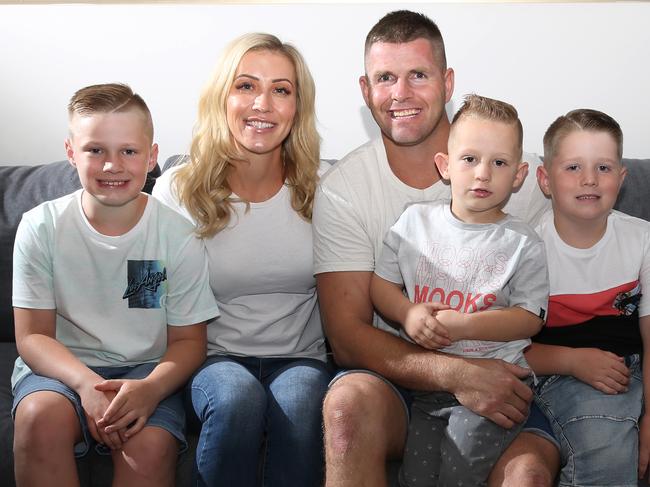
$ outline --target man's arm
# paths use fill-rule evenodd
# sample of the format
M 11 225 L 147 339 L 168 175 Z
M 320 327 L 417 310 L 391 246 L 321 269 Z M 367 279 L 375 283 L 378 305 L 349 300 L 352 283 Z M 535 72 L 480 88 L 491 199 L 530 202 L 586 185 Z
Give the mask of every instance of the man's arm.
M 501 426 L 508 428 L 525 419 L 532 391 L 519 380 L 528 375 L 528 370 L 498 360 L 484 359 L 470 359 L 428 351 L 414 344 L 372 326 L 373 309 L 370 298 L 371 272 L 330 272 L 316 275 L 319 299 L 325 330 L 338 364 L 345 367 L 363 367 L 374 371 L 402 386 L 418 390 L 431 391 L 441 390 L 453 393 L 461 403 L 478 414 L 485 416 Z
M 96 426 L 97 421 L 101 418 L 114 395 L 112 392 L 107 394 L 94 390 L 94 385 L 104 379 L 91 370 L 76 357 L 62 344 L 55 339 L 56 321 L 56 311 L 52 309 L 32 309 L 15 307 L 14 311 L 16 339 L 16 344 L 19 354 L 32 371 L 41 375 L 59 380 L 75 391 L 80 396 L 82 405 L 86 414 L 89 431 L 96 441 L 103 443 L 113 449 L 117 449 L 121 446 L 122 442 L 117 432 L 107 434 Z

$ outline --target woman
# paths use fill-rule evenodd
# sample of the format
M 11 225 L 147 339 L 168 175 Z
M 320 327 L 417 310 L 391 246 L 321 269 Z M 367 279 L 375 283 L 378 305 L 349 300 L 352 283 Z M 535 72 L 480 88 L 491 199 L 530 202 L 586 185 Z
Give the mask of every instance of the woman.
M 330 378 L 313 279 L 311 218 L 313 197 L 319 171 L 319 138 L 315 128 L 314 83 L 301 55 L 296 49 L 267 34 L 248 34 L 234 40 L 224 51 L 214 75 L 200 99 L 199 114 L 187 163 L 165 172 L 158 180 L 153 194 L 195 221 L 198 235 L 206 239 L 211 285 L 222 315 L 208 327 L 208 360 L 192 379 L 190 389 L 193 408 L 202 425 L 196 458 L 198 485 L 258 485 L 260 448 L 266 436 L 263 476 L 265 486 L 316 486 L 322 483 L 321 405 Z

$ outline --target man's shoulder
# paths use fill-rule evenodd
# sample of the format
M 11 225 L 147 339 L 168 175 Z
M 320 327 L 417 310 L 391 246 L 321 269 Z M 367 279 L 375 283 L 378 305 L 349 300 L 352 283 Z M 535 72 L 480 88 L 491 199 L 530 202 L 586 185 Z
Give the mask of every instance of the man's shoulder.
M 365 180 L 370 173 L 377 172 L 377 144 L 381 144 L 381 140 L 370 140 L 347 154 L 341 159 L 333 164 L 331 168 L 320 178 L 320 186 L 334 187 L 338 187 L 346 181 Z

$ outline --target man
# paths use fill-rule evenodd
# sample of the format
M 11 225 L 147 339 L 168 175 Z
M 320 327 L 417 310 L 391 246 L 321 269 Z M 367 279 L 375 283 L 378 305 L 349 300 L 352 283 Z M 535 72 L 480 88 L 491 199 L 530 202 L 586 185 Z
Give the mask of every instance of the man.
M 385 233 L 409 202 L 450 197 L 449 189 L 441 180 L 434 163 L 435 153 L 446 151 L 450 124 L 444 107 L 453 94 L 454 72 L 446 64 L 443 39 L 437 26 L 424 15 L 408 11 L 388 13 L 372 28 L 365 41 L 365 75 L 359 79 L 364 99 L 381 130 L 381 138 L 363 145 L 344 158 L 320 181 L 314 209 L 315 271 L 324 325 L 337 362 L 342 367 L 363 369 L 347 370 L 334 379 L 324 405 L 327 486 L 380 486 L 386 484 L 385 460 L 401 457 L 407 431 L 409 395 L 403 388 L 430 391 L 443 390 L 455 394 L 461 404 L 506 428 L 525 420 L 532 391 L 519 380 L 528 375 L 528 370 L 498 360 L 465 358 L 431 352 L 398 337 L 391 326 L 374 313 L 369 294 L 370 281 Z M 511 199 L 505 210 L 530 221 L 543 212 L 547 205 L 532 178 L 528 179 Z

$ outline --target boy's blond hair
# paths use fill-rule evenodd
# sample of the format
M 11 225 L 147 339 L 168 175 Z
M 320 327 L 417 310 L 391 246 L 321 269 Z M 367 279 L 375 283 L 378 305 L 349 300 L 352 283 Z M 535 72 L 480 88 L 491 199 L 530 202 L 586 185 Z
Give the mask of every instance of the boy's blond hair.
M 138 110 L 145 116 L 145 130 L 150 139 L 153 140 L 153 124 L 151 114 L 148 107 L 143 99 L 138 94 L 134 93 L 128 85 L 120 83 L 108 83 L 88 86 L 80 89 L 72 96 L 68 105 L 68 112 L 69 120 L 72 120 L 74 115 L 82 116 L 89 116 L 98 113 L 118 113 L 133 110 Z
M 511 105 L 502 101 L 474 94 L 465 95 L 463 104 L 453 117 L 451 124 L 452 129 L 456 123 L 465 117 L 470 117 L 505 123 L 506 124 L 513 125 L 517 133 L 517 142 L 518 154 L 520 158 L 522 154 L 523 136 L 523 128 L 516 109 Z
M 558 117 L 549 127 L 546 132 L 543 139 L 544 153 L 544 165 L 548 168 L 556 154 L 560 142 L 570 133 L 577 130 L 583 130 L 608 133 L 612 136 L 617 146 L 617 153 L 619 161 L 622 159 L 623 143 L 623 135 L 619 124 L 610 116 L 602 112 L 591 109 L 575 109 L 562 116 Z
M 296 78 L 296 111 L 291 131 L 282 144 L 282 157 L 284 165 L 286 184 L 290 191 L 292 208 L 306 220 L 311 221 L 314 194 L 318 178 L 317 174 L 320 162 L 320 138 L 316 129 L 315 106 L 315 84 L 303 57 L 295 47 L 281 41 L 273 35 L 261 33 L 250 33 L 237 38 L 227 45 L 220 58 L 213 76 L 204 89 L 199 99 L 198 118 L 195 125 L 189 158 L 175 175 L 174 186 L 180 201 L 196 222 L 198 235 L 203 238 L 213 236 L 228 225 L 232 212 L 232 191 L 226 179 L 231 161 L 241 157 L 227 123 L 227 102 L 238 66 L 245 54 L 251 51 L 267 51 L 285 56 L 294 66 Z

